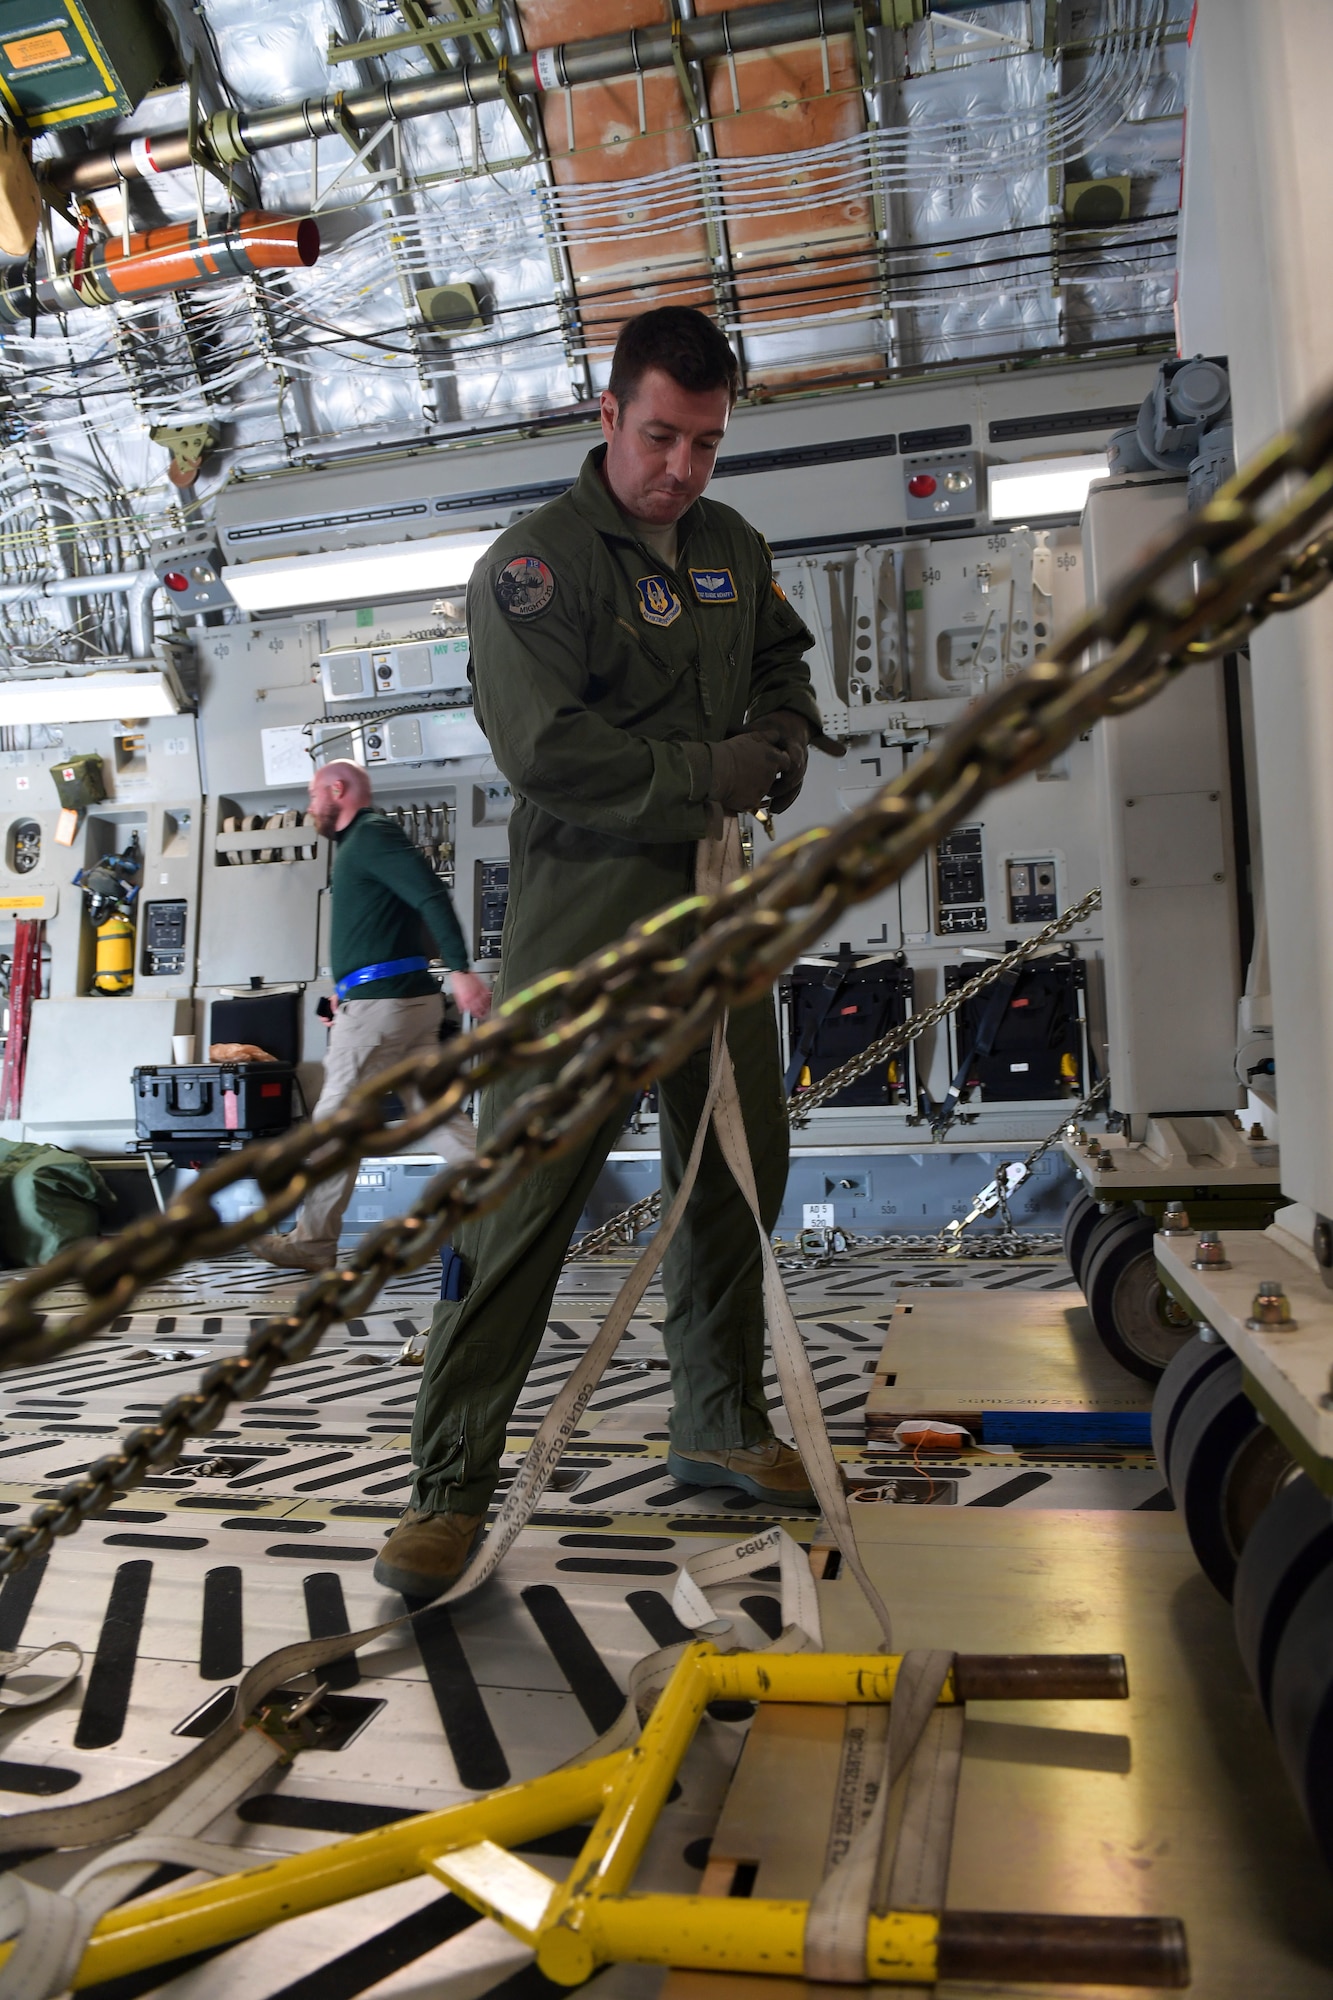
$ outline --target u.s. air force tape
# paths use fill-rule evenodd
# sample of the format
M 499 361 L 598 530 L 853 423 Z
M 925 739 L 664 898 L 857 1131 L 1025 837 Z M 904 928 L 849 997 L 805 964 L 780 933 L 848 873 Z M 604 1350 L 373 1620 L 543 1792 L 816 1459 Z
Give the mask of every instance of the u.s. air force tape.
M 512 558 L 499 572 L 494 580 L 494 592 L 501 609 L 510 617 L 521 620 L 530 619 L 544 612 L 553 600 L 556 588 L 553 572 L 542 559 L 529 555 Z

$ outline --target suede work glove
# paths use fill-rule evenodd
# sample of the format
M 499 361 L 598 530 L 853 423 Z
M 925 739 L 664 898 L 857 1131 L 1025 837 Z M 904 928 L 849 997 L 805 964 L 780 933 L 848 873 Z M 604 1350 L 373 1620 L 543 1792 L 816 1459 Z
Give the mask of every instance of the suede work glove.
M 777 780 L 789 770 L 789 757 L 768 733 L 749 732 L 711 745 L 712 777 L 708 798 L 730 813 L 755 812 L 762 804 Z
M 788 759 L 786 769 L 772 791 L 769 803 L 773 814 L 782 813 L 793 804 L 801 791 L 806 771 L 810 743 L 816 732 L 810 721 L 798 712 L 780 709 L 764 716 L 753 725 L 753 734 L 765 738 Z

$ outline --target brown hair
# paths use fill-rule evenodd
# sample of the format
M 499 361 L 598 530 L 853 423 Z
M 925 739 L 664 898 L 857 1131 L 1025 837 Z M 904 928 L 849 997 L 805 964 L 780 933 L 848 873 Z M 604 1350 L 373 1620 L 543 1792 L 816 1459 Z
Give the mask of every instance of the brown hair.
M 705 314 L 691 307 L 665 306 L 628 320 L 620 332 L 613 356 L 608 387 L 622 409 L 632 399 L 646 370 L 658 368 L 685 390 L 696 393 L 725 386 L 734 404 L 740 385 L 740 366 L 724 335 Z

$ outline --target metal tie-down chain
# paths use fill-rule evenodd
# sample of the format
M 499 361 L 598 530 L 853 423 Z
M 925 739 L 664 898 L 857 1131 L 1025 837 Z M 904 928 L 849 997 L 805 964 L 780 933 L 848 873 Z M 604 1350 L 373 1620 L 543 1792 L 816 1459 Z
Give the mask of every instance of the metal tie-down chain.
M 1022 1160 L 1002 1165 L 994 1179 L 978 1192 L 967 1215 L 947 1224 L 936 1240 L 938 1249 L 944 1254 L 957 1255 L 962 1251 L 961 1235 L 982 1215 L 998 1208 L 1003 1220 L 1003 1235 L 1010 1240 L 1019 1234 L 1008 1207 L 1008 1197 L 1029 1178 L 1034 1168 L 1063 1134 L 1093 1112 L 1109 1093 L 1110 1079 L 1104 1075 L 1093 1088 Z
M 1007 954 L 989 963 L 976 975 L 933 1006 L 913 1015 L 788 1100 L 786 1108 L 789 1125 L 796 1130 L 808 1123 L 809 1113 L 867 1074 L 885 1064 L 909 1044 L 960 1008 L 964 1003 L 1044 949 L 1046 945 L 1087 917 L 1101 902 L 1100 888 L 1095 889 Z M 657 1221 L 662 1208 L 659 1188 L 582 1236 L 567 1254 L 567 1263 L 599 1254 L 604 1249 L 632 1244 L 637 1234 Z
M 724 1010 L 752 1003 L 852 905 L 883 892 L 996 789 L 1044 765 L 1099 719 L 1142 706 L 1188 666 L 1235 650 L 1270 614 L 1306 604 L 1333 582 L 1333 529 L 1310 535 L 1333 509 L 1333 395 L 1326 396 L 1197 511 L 1152 546 L 1125 578 L 1034 665 L 984 697 L 914 763 L 834 829 L 799 834 L 713 897 L 689 896 L 637 925 L 618 943 L 517 993 L 483 1025 L 424 1059 L 403 1061 L 358 1088 L 331 1118 L 230 1156 L 207 1171 L 161 1216 L 140 1219 L 112 1239 L 72 1246 L 10 1287 L 0 1303 L 0 1367 L 47 1361 L 110 1325 L 146 1289 L 190 1260 L 233 1251 L 293 1213 L 310 1188 L 370 1154 L 409 1151 L 481 1086 L 516 1070 L 542 1073 L 496 1129 L 485 1153 L 443 1169 L 410 1212 L 378 1226 L 347 1261 L 304 1286 L 291 1313 L 271 1316 L 237 1353 L 207 1367 L 195 1392 L 180 1395 L 23 1523 L 0 1533 L 0 1576 L 13 1573 L 217 1427 L 231 1403 L 260 1395 L 276 1369 L 308 1357 L 332 1322 L 364 1313 L 389 1278 L 422 1265 L 466 1218 L 494 1209 L 540 1163 L 579 1142 L 625 1102 L 699 1046 Z M 220 1223 L 211 1198 L 251 1176 L 264 1194 L 260 1207 L 233 1224 Z M 384 1125 L 384 1095 L 410 1084 L 421 1092 L 424 1108 L 391 1128 Z M 1166 579 L 1183 572 L 1199 579 L 1190 595 L 1169 596 Z M 82 1294 L 70 1310 L 53 1310 L 71 1285 Z

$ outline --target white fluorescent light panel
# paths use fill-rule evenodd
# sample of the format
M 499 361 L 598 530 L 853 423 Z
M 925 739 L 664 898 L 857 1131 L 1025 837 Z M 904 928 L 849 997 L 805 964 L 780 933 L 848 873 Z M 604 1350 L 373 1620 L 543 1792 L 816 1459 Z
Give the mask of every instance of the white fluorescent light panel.
M 1091 482 L 1108 476 L 1107 459 L 1102 452 L 991 466 L 988 470 L 988 506 L 991 521 L 1026 520 L 1081 513 Z
M 66 723 L 173 715 L 180 713 L 180 703 L 170 678 L 162 672 L 129 673 L 109 671 L 74 676 L 0 682 L 0 725 L 31 723 Z
M 501 531 L 480 535 L 438 537 L 301 556 L 268 558 L 222 568 L 222 578 L 237 605 L 251 612 L 298 608 L 360 599 L 370 601 L 408 594 L 455 590 L 466 583 L 475 565 Z

